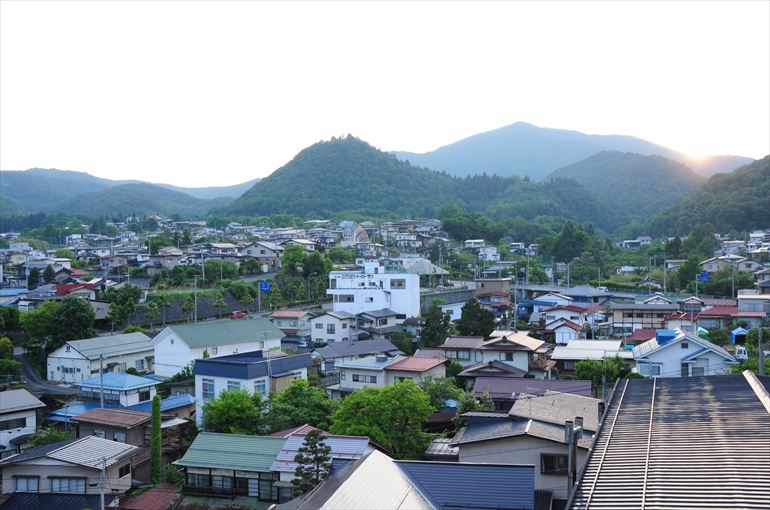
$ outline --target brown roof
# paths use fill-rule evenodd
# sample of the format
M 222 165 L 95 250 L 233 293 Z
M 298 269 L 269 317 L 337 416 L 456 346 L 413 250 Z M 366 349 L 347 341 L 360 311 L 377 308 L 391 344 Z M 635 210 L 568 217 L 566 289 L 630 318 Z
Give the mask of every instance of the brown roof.
M 302 425 L 279 431 L 270 434 L 270 436 L 275 437 L 280 437 L 285 438 L 291 435 L 306 435 L 310 432 L 314 430 L 318 430 L 317 428 L 309 424 Z
M 446 359 L 432 358 L 404 357 L 404 358 L 385 367 L 385 370 L 392 370 L 414 372 L 423 372 L 431 369 L 437 366 L 449 362 Z
M 125 409 L 96 409 L 72 418 L 74 421 L 81 422 L 93 423 L 129 429 L 145 423 L 149 421 L 151 417 L 150 413 L 140 411 Z
M 309 313 L 309 312 L 301 310 L 279 310 L 272 313 L 269 317 L 276 318 L 300 318 L 305 315 Z
M 165 510 L 170 507 L 179 492 L 179 488 L 173 485 L 166 484 L 154 487 L 136 497 L 129 499 L 120 505 L 120 510 Z
M 545 341 L 530 337 L 526 333 L 516 332 L 500 338 L 495 338 L 491 340 L 487 341 L 482 344 L 481 348 L 486 350 L 525 351 L 535 351 L 544 344 Z

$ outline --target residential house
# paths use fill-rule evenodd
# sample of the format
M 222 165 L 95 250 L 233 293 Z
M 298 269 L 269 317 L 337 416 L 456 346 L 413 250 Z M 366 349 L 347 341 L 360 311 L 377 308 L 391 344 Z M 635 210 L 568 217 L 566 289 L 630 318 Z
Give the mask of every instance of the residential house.
M 665 318 L 672 313 L 679 310 L 679 306 L 675 304 L 656 304 L 634 303 L 614 303 L 611 305 L 612 313 L 609 326 L 611 335 L 616 336 L 630 336 L 635 330 L 644 328 L 649 329 L 657 329 L 662 328 Z
M 325 346 L 314 351 L 314 356 L 321 361 L 320 369 L 324 372 L 331 372 L 335 370 L 337 364 L 373 355 L 383 354 L 389 357 L 392 357 L 403 353 L 394 345 L 389 340 L 379 339 L 354 342 L 352 341 L 345 341 L 330 343 Z
M 286 310 L 276 310 L 270 316 L 271 321 L 278 327 L 285 336 L 282 341 L 302 343 L 306 344 L 311 339 L 311 325 L 310 320 L 315 314 L 304 310 Z
M 464 246 L 466 250 L 478 250 L 485 246 L 485 240 L 481 239 L 470 239 L 464 241 Z
M 479 278 L 475 279 L 476 288 L 473 295 L 477 297 L 480 295 L 492 292 L 501 292 L 508 295 L 510 300 L 511 278 Z
M 291 498 L 291 487 L 280 483 L 280 473 L 272 471 L 271 466 L 288 439 L 284 438 L 264 436 L 200 432 L 183 457 L 173 463 L 185 470 L 185 482 L 183 488 L 185 494 L 205 496 L 249 496 L 261 501 L 272 502 L 285 501 Z
M 665 260 L 665 269 L 670 270 L 676 269 L 685 264 L 688 261 L 685 259 L 669 259 Z
M 581 361 L 588 360 L 603 361 L 605 358 L 618 356 L 622 358 L 624 362 L 630 365 L 633 361 L 633 357 L 630 351 L 624 349 L 622 340 L 585 340 L 577 339 L 569 342 L 565 345 L 556 346 L 550 356 L 552 360 L 556 362 L 556 367 L 560 375 L 574 375 L 576 364 Z
M 673 304 L 672 300 L 667 298 L 661 293 L 654 293 L 653 295 L 643 301 L 644 304 Z
M 633 352 L 637 372 L 648 377 L 685 377 L 705 375 L 715 375 L 729 373 L 732 366 L 738 363 L 737 359 L 722 348 L 698 336 L 679 331 L 658 330 L 656 338 L 634 347 Z
M 273 242 L 263 241 L 257 241 L 241 250 L 241 252 L 244 256 L 254 258 L 262 265 L 263 272 L 276 271 L 281 268 L 281 258 L 284 248 Z
M 375 355 L 338 363 L 335 366 L 339 374 L 340 383 L 327 388 L 331 396 L 340 397 L 366 387 L 376 387 L 380 388 L 393 385 L 398 382 L 409 379 L 419 383 L 431 379 L 445 376 L 448 360 L 437 358 L 423 358 L 404 356 L 389 357 L 385 355 Z
M 333 310 L 357 314 L 373 310 L 392 309 L 404 318 L 420 316 L 420 310 L 419 275 L 402 272 L 389 272 L 377 261 L 365 262 L 363 271 L 330 271 L 329 276 L 329 284 L 327 294 L 333 297 Z
M 737 295 L 738 314 L 738 318 L 747 322 L 750 327 L 758 327 L 762 319 L 770 314 L 770 295 L 764 294 L 751 293 L 742 291 Z
M 395 311 L 388 309 L 380 309 L 360 313 L 357 317 L 357 324 L 358 338 L 364 339 L 369 338 L 375 339 L 382 338 L 389 339 L 392 334 L 403 329 L 399 326 L 399 322 L 403 322 L 403 317 Z
M 278 510 L 314 510 L 322 508 L 329 510 L 447 510 L 455 508 L 507 508 L 523 510 L 534 510 L 536 495 L 533 482 L 535 469 L 532 465 L 500 465 L 454 462 L 434 462 L 394 460 L 377 450 L 373 450 L 345 469 L 334 473 L 316 489 L 287 504 L 278 506 Z
M 567 507 L 571 510 L 584 510 L 602 505 L 619 510 L 638 509 L 645 499 L 659 508 L 673 508 L 766 509 L 770 503 L 770 414 L 768 407 L 770 377 L 757 377 L 747 371 L 742 374 L 683 378 L 664 378 L 619 381 L 607 410 L 606 417 Z
M 31 499 L 27 496 L 24 500 L 27 504 L 46 502 L 53 505 L 47 508 L 68 509 L 84 507 L 71 505 L 74 495 L 89 496 L 96 495 L 96 500 L 85 497 L 81 504 L 87 501 L 93 504 L 92 508 L 99 508 L 99 494 L 102 486 L 99 481 L 103 469 L 105 478 L 108 482 L 105 489 L 105 503 L 111 504 L 114 499 L 132 487 L 132 476 L 131 460 L 141 450 L 136 446 L 91 436 L 39 446 L 0 461 L 3 494 L 15 493 L 13 497 L 3 503 L 3 508 L 19 508 L 14 503 L 24 493 L 34 495 Z M 24 508 L 41 508 L 34 505 Z
M 537 296 L 532 299 L 532 314 L 539 314 L 546 309 L 555 307 L 556 306 L 564 306 L 569 305 L 573 302 L 573 298 L 565 295 L 554 292 L 547 292 Z
M 576 339 L 585 338 L 585 332 L 581 326 L 567 319 L 561 318 L 544 325 L 538 331 L 545 339 L 554 343 L 564 345 L 571 341 Z
M 186 366 L 196 359 L 210 358 L 260 350 L 265 351 L 279 348 L 283 334 L 279 328 L 267 318 L 258 316 L 242 320 L 211 321 L 203 323 L 172 325 L 167 327 L 154 338 L 155 368 L 156 375 L 170 377 L 178 373 Z
M 225 390 L 243 390 L 260 395 L 266 399 L 270 393 L 279 392 L 289 387 L 294 379 L 307 379 L 307 369 L 312 363 L 311 354 L 303 354 L 272 358 L 261 351 L 256 351 L 199 360 L 194 363 L 195 387 L 196 422 L 199 427 L 203 425 L 205 403 L 209 400 L 217 397 Z
M 545 325 L 561 319 L 570 321 L 582 328 L 586 322 L 586 317 L 585 308 L 570 304 L 568 305 L 559 305 L 542 310 L 540 314 L 544 319 Z
M 79 397 L 81 401 L 90 402 L 101 402 L 103 397 L 104 404 L 108 406 L 125 407 L 151 401 L 156 393 L 156 386 L 161 382 L 148 378 L 135 376 L 130 374 L 108 372 L 73 383 L 80 390 Z
M 152 339 L 142 333 L 136 332 L 124 334 L 69 341 L 49 354 L 47 360 L 47 368 L 48 380 L 52 381 L 72 383 L 85 380 L 100 372 L 100 368 L 109 372 L 124 372 L 129 368 L 133 368 L 140 372 L 152 372 L 153 368 L 154 350 Z
M 357 339 L 357 324 L 358 320 L 355 315 L 341 311 L 340 312 L 330 311 L 309 319 L 310 327 L 310 333 L 313 346 L 322 346 L 328 343 L 342 342 Z
M 480 362 L 469 366 L 460 372 L 456 377 L 459 383 L 467 390 L 471 390 L 476 386 L 476 382 L 483 378 L 492 378 L 496 379 L 509 378 L 524 378 L 528 372 L 498 360 L 486 362 Z M 414 355 L 418 357 L 436 357 L 445 359 L 445 351 L 438 349 L 419 349 Z
M 543 396 L 548 391 L 567 393 L 588 397 L 592 397 L 592 382 L 581 380 L 565 380 L 504 377 L 477 377 L 472 390 L 475 397 L 480 398 L 486 393 L 493 401 L 495 411 L 509 412 L 516 399 L 532 396 Z
M 703 261 L 699 264 L 702 271 L 709 273 L 715 273 L 721 269 L 732 268 L 736 271 L 751 271 L 751 272 L 762 269 L 762 265 L 748 258 L 733 254 L 710 258 Z
M 493 246 L 483 246 L 478 249 L 478 253 L 479 259 L 485 262 L 496 262 L 500 261 L 500 255 L 497 251 L 497 247 Z
M 530 371 L 530 363 L 535 359 L 537 355 L 545 353 L 545 342 L 531 337 L 523 333 L 517 332 L 503 332 L 500 336 L 486 340 L 482 337 L 450 337 L 439 347 L 445 351 L 447 359 L 455 361 L 467 368 L 478 363 L 486 363 L 497 360 L 508 364 L 526 372 Z
M 38 423 L 38 414 L 46 405 L 35 397 L 25 389 L 0 391 L 0 453 L 18 450 L 35 431 Z

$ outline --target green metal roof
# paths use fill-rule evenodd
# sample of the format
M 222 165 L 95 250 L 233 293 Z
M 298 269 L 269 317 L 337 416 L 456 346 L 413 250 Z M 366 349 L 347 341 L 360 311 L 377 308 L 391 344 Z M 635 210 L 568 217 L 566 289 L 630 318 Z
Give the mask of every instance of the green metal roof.
M 225 469 L 258 472 L 269 472 L 272 464 L 286 442 L 287 438 L 204 432 L 200 432 L 183 457 L 173 463 L 180 466 Z
M 256 317 L 247 319 L 218 321 L 193 324 L 186 324 L 169 326 L 169 328 L 191 348 L 197 348 L 268 340 L 273 339 L 281 339 L 284 335 L 267 317 Z

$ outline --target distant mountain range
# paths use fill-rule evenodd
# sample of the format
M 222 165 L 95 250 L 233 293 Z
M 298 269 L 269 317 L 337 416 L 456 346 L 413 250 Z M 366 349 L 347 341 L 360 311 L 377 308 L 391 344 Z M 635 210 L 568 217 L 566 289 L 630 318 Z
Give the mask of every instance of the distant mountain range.
M 70 212 L 74 214 L 101 215 L 109 216 L 120 212 L 126 214 L 149 214 L 156 213 L 168 215 L 176 213 L 200 216 L 212 208 L 221 206 L 249 189 L 259 178 L 233 186 L 189 188 L 127 180 L 119 181 L 101 178 L 82 172 L 35 168 L 23 171 L 0 171 L 0 178 L 0 216 L 9 216 L 22 213 L 53 212 Z
M 518 122 L 508 126 L 475 135 L 426 153 L 394 152 L 399 159 L 408 160 L 411 164 L 441 171 L 445 171 L 452 175 L 465 176 L 484 172 L 504 176 L 518 175 L 540 180 L 559 168 L 581 161 L 603 151 L 629 152 L 644 155 L 659 155 L 684 164 L 703 176 L 709 176 L 719 172 L 728 172 L 739 166 L 750 163 L 752 159 L 739 156 L 715 156 L 696 160 L 676 151 L 632 136 L 614 135 L 590 135 L 575 131 L 539 127 L 523 122 Z

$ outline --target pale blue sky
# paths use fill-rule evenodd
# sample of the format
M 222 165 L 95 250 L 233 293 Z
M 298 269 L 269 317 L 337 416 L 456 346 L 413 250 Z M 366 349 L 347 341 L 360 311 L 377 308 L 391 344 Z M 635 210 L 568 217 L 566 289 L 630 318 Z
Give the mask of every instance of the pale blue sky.
M 108 178 L 131 178 L 184 185 L 228 185 L 269 174 L 309 144 L 349 132 L 384 150 L 428 151 L 473 134 L 519 121 L 592 133 L 634 135 L 692 155 L 737 154 L 757 158 L 770 153 L 770 2 L 455 2 L 77 2 L 2 2 L 0 9 L 0 169 L 20 169 L 36 166 L 80 170 Z

